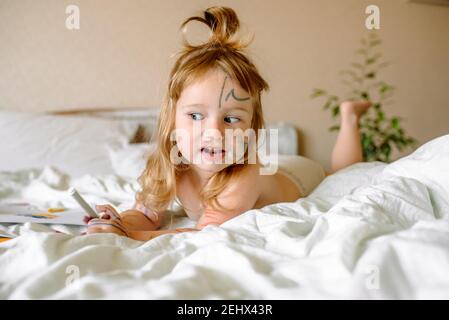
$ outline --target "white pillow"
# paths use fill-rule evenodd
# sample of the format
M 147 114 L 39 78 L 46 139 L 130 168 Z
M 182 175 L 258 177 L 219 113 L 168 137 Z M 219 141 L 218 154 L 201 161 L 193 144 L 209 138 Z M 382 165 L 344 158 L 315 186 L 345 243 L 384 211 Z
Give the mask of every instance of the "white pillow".
M 86 117 L 68 116 L 60 116 L 37 113 L 19 112 L 0 110 L 0 136 L 1 140 L 0 149 L 0 171 L 13 171 L 31 168 L 38 168 L 48 165 L 52 166 L 75 177 L 87 174 L 97 175 L 102 174 L 108 174 L 113 172 L 106 146 L 126 144 L 137 128 L 135 124 L 131 125 L 123 122 L 101 119 L 91 119 Z
M 154 143 L 139 143 L 135 144 L 128 144 L 117 147 L 111 146 L 107 148 L 109 155 L 112 167 L 115 173 L 123 177 L 134 179 L 137 179 L 141 174 L 145 168 L 146 164 L 149 154 L 155 150 L 156 144 Z

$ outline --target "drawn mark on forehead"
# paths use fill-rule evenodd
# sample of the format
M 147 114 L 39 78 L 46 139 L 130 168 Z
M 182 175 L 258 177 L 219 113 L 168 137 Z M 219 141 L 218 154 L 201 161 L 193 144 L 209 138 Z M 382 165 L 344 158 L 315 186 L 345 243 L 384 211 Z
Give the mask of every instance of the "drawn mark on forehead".
M 238 101 L 246 101 L 250 99 L 250 97 L 240 98 L 235 95 L 234 88 L 233 88 L 227 95 L 225 99 L 226 102 L 232 94 L 232 96 L 233 98 Z
M 232 88 L 226 96 L 225 101 L 226 102 L 231 96 L 237 101 L 246 101 L 250 99 L 250 97 L 246 97 L 242 98 L 236 96 L 234 87 Z M 225 86 L 227 78 L 228 80 L 229 75 L 226 75 L 224 79 L 220 94 L 219 101 L 219 109 L 221 109 L 222 103 L 223 93 Z
M 221 90 L 220 96 L 219 99 L 219 109 L 221 109 L 221 104 L 222 100 L 223 92 L 227 78 L 228 78 L 228 75 L 226 75 L 224 79 L 223 84 Z

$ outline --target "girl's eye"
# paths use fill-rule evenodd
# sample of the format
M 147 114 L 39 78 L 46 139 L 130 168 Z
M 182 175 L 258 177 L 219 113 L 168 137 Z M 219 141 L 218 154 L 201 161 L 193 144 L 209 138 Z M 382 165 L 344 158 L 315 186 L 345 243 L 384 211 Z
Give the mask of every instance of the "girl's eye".
M 198 113 L 190 113 L 189 116 L 194 120 L 203 120 L 204 118 L 204 116 L 202 114 Z
M 239 121 L 240 121 L 240 119 L 236 117 L 225 117 L 225 122 L 231 123 L 235 123 Z

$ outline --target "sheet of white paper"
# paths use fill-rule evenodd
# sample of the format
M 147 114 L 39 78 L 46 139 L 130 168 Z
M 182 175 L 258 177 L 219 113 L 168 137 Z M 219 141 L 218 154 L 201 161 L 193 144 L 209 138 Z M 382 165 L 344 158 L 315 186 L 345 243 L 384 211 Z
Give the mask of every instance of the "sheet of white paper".
M 24 223 L 29 222 L 33 223 L 54 224 L 79 225 L 85 225 L 83 219 L 86 214 L 82 209 L 68 209 L 64 208 L 64 211 L 59 211 L 53 212 L 48 209 L 43 209 L 27 203 L 19 203 L 15 204 L 0 204 L 0 223 Z

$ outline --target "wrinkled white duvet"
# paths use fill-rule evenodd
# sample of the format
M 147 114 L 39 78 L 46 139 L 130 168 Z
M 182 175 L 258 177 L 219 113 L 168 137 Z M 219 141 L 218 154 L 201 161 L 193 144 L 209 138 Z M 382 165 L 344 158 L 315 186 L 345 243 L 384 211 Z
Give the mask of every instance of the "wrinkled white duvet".
M 389 165 L 378 162 L 356 164 L 326 178 L 310 196 L 293 203 L 281 203 L 268 206 L 260 210 L 251 210 L 219 226 L 208 226 L 200 232 L 165 235 L 145 243 L 110 234 L 76 236 L 78 230 L 60 227 L 66 234 L 56 233 L 44 225 L 2 226 L 4 230 L 22 234 L 17 238 L 0 244 L 0 298 L 19 299 L 115 298 L 136 299 L 309 299 L 313 298 L 406 299 L 449 298 L 449 134 L 427 143 L 412 154 Z M 11 199 L 25 195 L 33 200 L 52 205 L 74 205 L 63 196 L 68 184 L 75 184 L 92 202 L 109 203 L 125 208 L 132 204 L 137 183 L 115 176 L 86 176 L 74 181 L 51 168 L 0 174 L 0 199 Z M 177 226 L 193 224 L 187 218 L 177 218 Z

